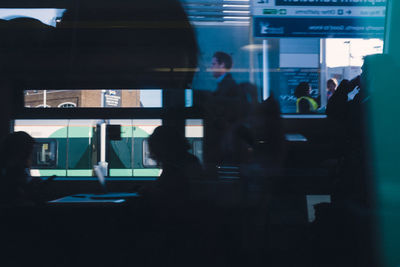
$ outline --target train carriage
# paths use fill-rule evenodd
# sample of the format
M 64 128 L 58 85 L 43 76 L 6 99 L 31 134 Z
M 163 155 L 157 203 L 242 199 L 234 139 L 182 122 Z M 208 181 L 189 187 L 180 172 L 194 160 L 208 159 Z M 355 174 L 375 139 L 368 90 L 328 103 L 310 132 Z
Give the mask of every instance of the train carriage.
M 62 177 L 94 177 L 93 167 L 104 159 L 108 168 L 108 177 L 158 177 L 162 171 L 153 159 L 151 159 L 147 139 L 152 133 L 154 129 L 162 124 L 161 120 L 147 120 L 16 120 L 14 124 L 14 131 L 25 131 L 35 138 L 37 142 L 34 149 L 31 172 L 32 176 L 47 176 L 56 175 Z M 187 120 L 185 133 L 190 145 L 190 152 L 202 160 L 202 148 L 203 128 L 201 120 Z M 112 124 L 117 126 L 119 136 L 113 137 L 107 130 Z M 103 124 L 105 131 L 101 130 Z

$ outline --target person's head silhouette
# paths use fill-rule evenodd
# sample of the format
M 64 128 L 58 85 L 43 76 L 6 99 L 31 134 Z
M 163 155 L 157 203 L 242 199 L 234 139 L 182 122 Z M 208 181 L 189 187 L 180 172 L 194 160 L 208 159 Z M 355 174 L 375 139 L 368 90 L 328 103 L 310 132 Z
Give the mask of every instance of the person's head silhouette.
M 168 162 L 172 162 L 182 158 L 187 154 L 190 147 L 188 142 L 186 138 L 174 127 L 170 126 L 158 126 L 154 131 L 152 135 L 148 138 L 150 152 L 152 158 L 162 165 L 166 164 Z
M 8 168 L 28 168 L 31 166 L 32 154 L 35 142 L 34 138 L 25 132 L 21 131 L 11 133 L 3 140 L 2 149 L 1 154 L 2 152 L 2 161 L 3 167 Z
M 212 58 L 211 67 L 213 71 L 213 77 L 218 78 L 226 73 L 231 69 L 233 64 L 232 57 L 228 54 L 224 52 L 218 51 L 216 52 L 215 52 Z
M 68 40 L 71 44 L 75 68 L 84 73 L 95 70 L 106 75 L 112 73 L 115 78 L 127 79 L 129 77 L 139 85 L 155 88 L 150 86 L 158 86 L 178 88 L 186 88 L 191 81 L 197 64 L 197 43 L 194 32 L 179 1 L 175 0 L 151 0 L 138 2 L 121 0 L 107 1 L 80 0 L 66 10 L 56 28 L 71 34 Z
M 309 83 L 307 82 L 300 82 L 296 88 L 294 94 L 297 98 L 299 98 L 305 96 L 309 96 L 311 91 L 311 87 Z

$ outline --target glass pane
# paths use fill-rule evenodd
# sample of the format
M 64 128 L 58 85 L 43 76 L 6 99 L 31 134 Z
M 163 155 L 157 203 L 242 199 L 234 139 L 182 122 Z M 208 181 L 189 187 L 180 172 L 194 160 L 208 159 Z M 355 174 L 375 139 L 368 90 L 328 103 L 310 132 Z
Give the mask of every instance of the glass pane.
M 186 120 L 185 132 L 185 136 L 189 142 L 190 146 L 190 148 L 189 152 L 196 156 L 200 161 L 201 162 L 203 162 L 203 141 L 204 133 L 203 120 L 199 119 L 188 119 L 190 120 Z
M 143 165 L 146 167 L 153 167 L 157 166 L 157 162 L 151 158 L 151 156 L 148 142 L 147 140 L 143 140 Z
M 104 160 L 108 166 L 108 173 L 110 177 L 158 177 L 162 171 L 149 156 L 149 151 L 146 145 L 147 139 L 155 129 L 163 123 L 159 119 L 149 120 L 144 120 L 14 120 L 14 131 L 24 131 L 34 137 L 36 141 L 33 156 L 31 172 L 33 176 L 48 176 L 55 175 L 65 177 L 89 177 L 94 176 L 93 167 L 101 163 L 103 154 L 105 156 Z M 120 126 L 120 138 L 114 136 L 111 140 L 109 132 L 101 130 L 102 125 L 109 125 Z
M 67 120 L 14 120 L 14 131 L 24 131 L 34 137 L 37 143 L 34 149 L 31 172 L 32 176 L 49 176 L 54 175 L 63 176 L 67 176 L 68 127 L 69 121 Z
M 113 108 L 137 108 L 141 107 L 146 108 L 162 108 L 162 90 L 158 89 L 154 90 L 125 89 L 127 90 L 24 90 L 24 104 L 26 108 L 41 108 L 45 107 L 58 108 L 92 108 L 96 107 Z
M 121 140 L 111 140 L 107 139 L 108 150 L 106 158 L 109 168 L 109 173 L 111 177 L 119 177 L 123 176 L 128 177 L 156 177 L 160 175 L 161 171 L 156 165 L 154 161 L 149 156 L 148 146 L 145 146 L 147 138 L 153 133 L 154 129 L 162 124 L 161 120 L 152 120 L 146 119 L 144 120 L 108 120 L 106 123 L 110 125 L 120 125 L 121 129 Z
M 338 84 L 344 79 L 352 79 L 361 73 L 362 56 L 371 54 L 382 53 L 386 1 L 262 1 L 255 0 L 224 3 L 213 2 L 208 4 L 222 9 L 220 14 L 201 13 L 200 6 L 206 9 L 205 4 L 196 3 L 196 7 L 188 2 L 184 5 L 195 28 L 200 49 L 199 69 L 196 74 L 193 83 L 193 88 L 203 95 L 207 92 L 232 92 L 230 85 L 249 82 L 257 86 L 252 98 L 243 86 L 239 86 L 236 93 L 238 97 L 249 101 L 254 97 L 259 103 L 272 95 L 279 102 L 282 114 L 303 113 L 298 106 L 304 102 L 308 113 L 324 114 L 328 99 L 333 89 L 327 89 L 327 81 L 334 78 Z M 302 89 L 306 93 L 296 96 L 296 88 L 301 82 L 308 83 L 309 87 Z M 229 58 L 229 63 L 215 54 L 217 52 L 225 52 Z M 248 21 L 252 20 L 252 32 Z M 199 97 L 200 103 L 205 97 Z
M 96 161 L 97 155 L 93 152 L 96 148 L 95 139 L 96 141 L 96 126 L 98 122 L 95 120 L 69 120 L 67 131 L 67 148 L 68 146 L 67 155 L 68 168 L 67 171 L 67 176 L 93 176 L 93 166 Z
M 27 17 L 34 18 L 39 20 L 43 23 L 52 26 L 56 26 L 56 25 L 58 21 L 62 16 L 66 9 L 39 8 L 23 9 L 8 8 L 6 9 L 0 9 L 0 19 L 10 20 L 11 19 L 22 17 Z

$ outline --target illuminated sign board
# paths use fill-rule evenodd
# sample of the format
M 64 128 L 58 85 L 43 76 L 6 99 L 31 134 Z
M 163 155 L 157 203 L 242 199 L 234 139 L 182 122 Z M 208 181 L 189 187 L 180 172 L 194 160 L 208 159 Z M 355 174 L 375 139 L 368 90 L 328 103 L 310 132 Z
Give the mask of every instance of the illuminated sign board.
M 252 9 L 254 32 L 255 37 L 306 37 L 329 38 L 383 38 L 386 9 L 386 0 L 253 0 L 252 5 Z

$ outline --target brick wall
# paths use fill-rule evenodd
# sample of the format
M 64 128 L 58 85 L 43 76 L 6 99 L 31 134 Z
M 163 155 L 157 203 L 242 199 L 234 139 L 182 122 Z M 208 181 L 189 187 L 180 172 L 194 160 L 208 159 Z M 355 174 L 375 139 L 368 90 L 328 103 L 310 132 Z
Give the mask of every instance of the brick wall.
M 61 104 L 66 103 L 73 103 L 78 106 L 81 104 L 79 103 L 81 96 L 81 92 L 77 90 L 78 91 L 66 90 L 62 90 L 58 91 L 48 90 L 46 94 L 46 104 L 51 107 L 57 107 Z M 25 106 L 36 107 L 40 105 L 43 105 L 43 101 L 44 95 L 42 90 L 41 90 L 36 93 L 31 92 L 30 91 L 28 95 L 25 95 Z
M 47 90 L 46 97 L 47 99 L 46 104 L 51 107 L 57 107 L 62 104 L 67 103 L 74 103 L 78 107 L 101 107 L 101 90 Z M 121 96 L 121 107 L 140 107 L 140 90 L 123 90 Z M 36 107 L 43 104 L 43 90 L 35 91 L 29 90 L 25 96 L 25 106 Z

